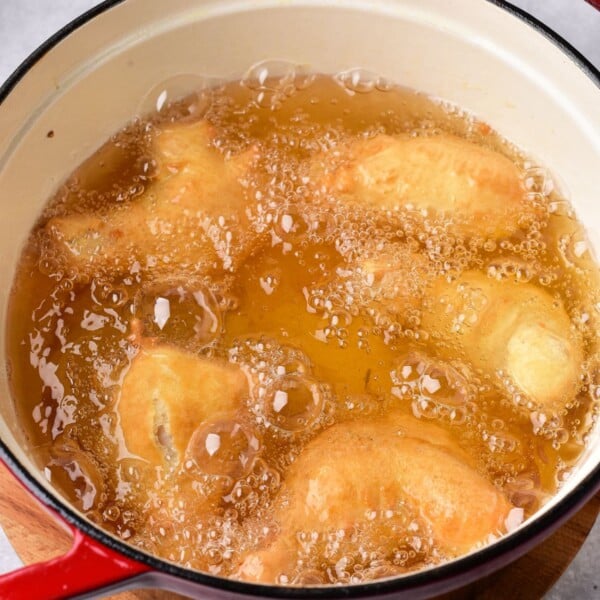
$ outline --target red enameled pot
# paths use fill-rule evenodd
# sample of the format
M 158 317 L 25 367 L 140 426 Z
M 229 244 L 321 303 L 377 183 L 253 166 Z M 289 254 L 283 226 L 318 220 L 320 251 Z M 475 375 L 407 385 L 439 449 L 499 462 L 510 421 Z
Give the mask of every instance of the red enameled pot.
M 333 73 L 359 66 L 391 80 L 457 104 L 479 116 L 550 169 L 588 228 L 591 245 L 598 250 L 600 226 L 600 73 L 547 27 L 502 0 L 283 0 L 107 0 L 57 33 L 26 60 L 0 89 L 0 260 L 2 324 L 6 322 L 7 298 L 21 248 L 42 207 L 58 184 L 86 157 L 141 110 L 142 101 L 159 84 L 184 73 L 191 86 L 203 77 L 237 78 L 253 63 L 274 58 L 308 66 L 316 71 Z M 597 427 L 577 469 L 554 498 L 532 518 L 510 534 L 484 548 L 441 566 L 396 578 L 352 586 L 302 588 L 253 585 L 206 575 L 154 558 L 105 533 L 67 504 L 33 464 L 11 400 L 8 371 L 0 371 L 0 446 L 4 461 L 27 488 L 74 532 L 74 548 L 65 556 L 0 576 L 0 598 L 43 597 L 47 599 L 89 597 L 136 587 L 158 587 L 201 598 L 266 597 L 280 598 L 429 597 L 469 583 L 518 558 L 549 535 L 600 488 L 600 432 Z M 3 343 L 0 364 L 7 364 Z

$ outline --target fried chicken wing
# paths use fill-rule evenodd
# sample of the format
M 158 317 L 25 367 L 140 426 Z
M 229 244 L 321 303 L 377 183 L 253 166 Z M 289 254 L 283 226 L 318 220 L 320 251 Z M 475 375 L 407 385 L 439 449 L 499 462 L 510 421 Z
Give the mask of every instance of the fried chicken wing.
M 55 251 L 64 260 L 66 267 L 76 272 L 79 280 L 88 280 L 99 272 L 128 273 L 147 268 L 152 274 L 170 272 L 174 269 L 191 274 L 202 275 L 219 268 L 231 271 L 251 252 L 257 240 L 245 213 L 244 191 L 240 182 L 255 158 L 256 151 L 252 149 L 226 160 L 209 144 L 214 133 L 205 121 L 192 124 L 176 124 L 165 127 L 155 138 L 153 152 L 157 167 L 156 177 L 142 196 L 121 206 L 114 206 L 105 214 L 77 214 L 51 219 L 44 228 Z
M 508 376 L 518 389 L 543 408 L 560 410 L 577 392 L 583 355 L 582 340 L 573 328 L 562 302 L 545 291 L 531 284 L 496 280 L 477 272 L 466 272 L 454 284 L 439 280 L 433 287 L 431 305 L 423 311 L 423 326 L 435 335 L 450 352 L 462 351 L 475 366 L 491 374 Z
M 511 236 L 520 229 L 522 223 L 540 215 L 540 209 L 527 199 L 521 175 L 516 165 L 500 153 L 448 134 L 426 137 L 392 136 L 380 134 L 373 138 L 356 140 L 335 150 L 340 155 L 334 168 L 329 167 L 330 159 L 317 156 L 312 171 L 314 189 L 328 192 L 343 201 L 352 201 L 386 211 L 401 207 L 412 207 L 419 214 L 426 214 L 446 223 L 449 232 L 466 237 L 501 238 Z
M 167 345 L 160 345 L 155 347 L 143 348 L 133 362 L 124 379 L 117 408 L 126 445 L 129 451 L 155 465 L 176 465 L 182 458 L 195 430 L 203 423 L 231 415 L 240 406 L 247 389 L 247 381 L 240 369 L 229 364 L 202 358 Z
M 505 531 L 504 521 L 512 507 L 502 494 L 476 470 L 472 462 L 449 434 L 434 425 L 418 422 L 408 417 L 393 415 L 375 420 L 337 424 L 320 435 L 308 445 L 287 474 L 276 511 L 280 531 L 268 546 L 246 557 L 238 573 L 242 579 L 259 582 L 276 582 L 281 574 L 288 575 L 294 570 L 299 552 L 299 532 L 314 532 L 319 533 L 357 528 L 368 532 L 371 516 L 388 510 L 392 514 L 401 506 L 406 507 L 429 528 L 436 544 L 449 556 L 466 552 L 494 535 Z M 368 540 L 368 534 L 363 543 L 388 544 L 390 554 L 397 540 Z

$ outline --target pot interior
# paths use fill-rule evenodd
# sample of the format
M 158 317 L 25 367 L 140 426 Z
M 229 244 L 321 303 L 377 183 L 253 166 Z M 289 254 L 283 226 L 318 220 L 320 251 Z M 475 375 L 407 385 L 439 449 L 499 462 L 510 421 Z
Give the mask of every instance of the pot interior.
M 202 82 L 239 78 L 252 64 L 266 60 L 286 61 L 330 74 L 358 66 L 400 84 L 448 101 L 477 115 L 549 169 L 587 227 L 593 247 L 600 248 L 600 211 L 596 205 L 600 182 L 600 90 L 588 75 L 547 37 L 490 2 L 449 3 L 439 0 L 370 1 L 343 0 L 332 5 L 312 0 L 274 1 L 204 1 L 172 0 L 167 11 L 162 0 L 128 0 L 114 6 L 77 29 L 42 56 L 20 79 L 12 82 L 0 107 L 0 201 L 3 218 L 0 222 L 0 275 L 5 284 L 0 291 L 0 309 L 5 323 L 8 293 L 21 248 L 45 201 L 73 169 L 134 116 L 147 109 L 151 92 L 169 80 L 182 94 Z M 32 463 L 10 399 L 7 370 L 1 370 L 0 435 L 12 454 L 52 495 L 51 488 Z M 583 455 L 579 469 L 541 513 L 545 512 L 570 493 L 600 462 L 600 435 L 596 435 Z M 0 355 L 3 366 L 6 360 L 4 343 Z

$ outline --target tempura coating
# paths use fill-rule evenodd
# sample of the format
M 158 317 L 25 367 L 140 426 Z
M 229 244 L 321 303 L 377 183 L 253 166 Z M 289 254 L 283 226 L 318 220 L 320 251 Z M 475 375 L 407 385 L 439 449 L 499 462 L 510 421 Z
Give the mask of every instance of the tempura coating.
M 528 199 L 519 169 L 511 160 L 497 152 L 452 135 L 442 134 L 428 137 L 392 136 L 381 134 L 371 138 L 357 139 L 335 148 L 335 157 L 330 159 L 330 154 L 316 156 L 312 170 L 312 186 L 315 191 L 332 195 L 342 202 L 353 202 L 384 211 L 405 208 L 413 209 L 412 215 L 433 218 L 435 223 L 443 223 L 449 232 L 459 236 L 497 239 L 509 237 L 542 214 L 541 208 Z
M 464 353 L 474 366 L 498 377 L 508 376 L 512 383 L 531 400 L 543 409 L 559 411 L 576 395 L 580 383 L 579 378 L 583 357 L 583 347 L 581 337 L 575 330 L 561 301 L 546 291 L 532 284 L 497 280 L 475 271 L 469 271 L 461 275 L 456 282 L 449 283 L 441 279 L 432 287 L 429 305 L 423 312 L 423 326 L 441 343 L 440 348 L 449 354 Z
M 239 368 L 229 364 L 203 358 L 168 345 L 160 345 L 155 347 L 142 348 L 124 378 L 117 406 L 122 431 L 128 451 L 156 466 L 175 466 L 182 458 L 194 431 L 204 422 L 231 415 L 242 403 L 247 390 L 247 380 Z
M 268 546 L 246 557 L 237 574 L 244 580 L 267 583 L 276 582 L 281 574 L 288 574 L 294 569 L 299 549 L 298 532 L 320 532 L 346 530 L 368 522 L 369 513 L 396 509 L 407 505 L 430 529 L 437 545 L 449 556 L 454 556 L 468 551 L 506 529 L 504 523 L 512 506 L 499 491 L 476 470 L 472 462 L 450 435 L 438 427 L 398 414 L 368 421 L 350 422 L 335 425 L 313 440 L 305 449 L 287 473 L 276 510 L 279 532 Z M 375 540 L 378 546 L 387 542 L 391 555 L 396 539 Z
M 147 270 L 150 278 L 159 277 L 176 269 L 180 272 L 200 276 L 218 269 L 232 271 L 252 250 L 257 242 L 257 235 L 253 230 L 246 214 L 243 180 L 256 157 L 256 148 L 226 159 L 210 144 L 215 132 L 206 121 L 190 124 L 174 124 L 163 127 L 154 138 L 153 155 L 156 165 L 156 176 L 143 195 L 122 205 L 112 207 L 104 214 L 76 214 L 51 219 L 44 228 L 53 252 L 61 258 L 65 267 L 75 273 L 78 279 L 86 281 L 100 273 L 125 274 Z

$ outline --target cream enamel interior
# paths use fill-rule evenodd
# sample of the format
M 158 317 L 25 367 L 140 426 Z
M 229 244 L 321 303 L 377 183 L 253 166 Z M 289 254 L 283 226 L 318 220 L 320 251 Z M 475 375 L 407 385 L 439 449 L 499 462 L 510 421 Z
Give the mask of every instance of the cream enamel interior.
M 357 66 L 372 70 L 394 81 L 444 99 L 475 113 L 558 175 L 558 183 L 572 201 L 600 254 L 600 168 L 600 88 L 552 42 L 504 10 L 481 0 L 340 0 L 334 4 L 316 0 L 206 1 L 170 0 L 167 11 L 163 0 L 126 0 L 75 31 L 36 63 L 0 106 L 0 276 L 5 283 L 0 292 L 0 310 L 5 322 L 8 293 L 21 247 L 41 208 L 58 184 L 111 134 L 121 128 L 138 111 L 142 98 L 160 82 L 180 73 L 230 78 L 238 77 L 253 63 L 267 59 L 282 59 L 310 66 L 314 71 L 333 72 Z M 6 370 L 0 372 L 0 434 L 18 460 L 35 474 L 22 442 L 9 397 Z M 571 490 L 600 462 L 600 434 L 586 452 L 580 468 L 546 510 Z M 46 480 L 36 475 L 41 484 L 48 488 Z M 46 135 L 50 129 L 56 133 L 50 140 Z M 0 359 L 5 364 L 4 344 Z

